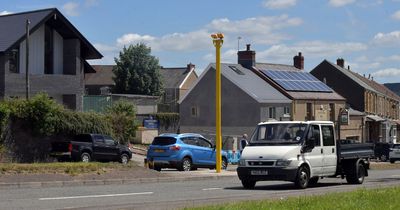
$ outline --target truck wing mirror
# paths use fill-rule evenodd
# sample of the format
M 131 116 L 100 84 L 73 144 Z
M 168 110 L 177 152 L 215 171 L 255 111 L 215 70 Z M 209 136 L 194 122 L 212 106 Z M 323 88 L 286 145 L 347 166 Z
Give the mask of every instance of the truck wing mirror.
M 311 137 L 311 138 L 306 139 L 305 143 L 302 148 L 301 151 L 302 153 L 311 152 L 312 150 L 315 146 L 315 137 Z

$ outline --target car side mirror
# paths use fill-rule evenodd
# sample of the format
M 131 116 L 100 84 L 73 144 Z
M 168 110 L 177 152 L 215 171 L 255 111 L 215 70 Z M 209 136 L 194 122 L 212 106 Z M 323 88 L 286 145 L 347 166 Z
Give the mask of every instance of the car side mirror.
M 118 141 L 114 141 L 114 145 L 116 146 L 120 143 Z

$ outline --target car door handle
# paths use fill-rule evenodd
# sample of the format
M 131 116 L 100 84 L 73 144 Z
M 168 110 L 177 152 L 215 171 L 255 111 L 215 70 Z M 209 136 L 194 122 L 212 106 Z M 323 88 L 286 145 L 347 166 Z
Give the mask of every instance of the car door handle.
M 323 154 L 323 149 L 321 147 L 321 154 Z

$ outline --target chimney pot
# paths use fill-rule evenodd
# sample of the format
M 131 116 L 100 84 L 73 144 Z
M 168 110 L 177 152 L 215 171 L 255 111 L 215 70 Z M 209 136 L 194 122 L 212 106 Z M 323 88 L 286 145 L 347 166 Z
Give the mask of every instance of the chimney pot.
M 251 45 L 250 44 L 246 44 L 246 50 L 249 51 L 250 51 L 250 47 Z
M 368 75 L 368 79 L 370 79 L 371 75 L 369 73 Z
M 250 44 L 246 44 L 246 51 L 238 51 L 238 64 L 239 64 L 246 68 L 251 68 L 256 65 L 255 56 L 256 52 L 252 50 L 250 50 Z
M 350 66 L 348 64 L 348 70 L 350 70 Z
M 194 68 L 195 68 L 195 65 L 191 63 L 187 64 L 187 70 L 189 71 Z

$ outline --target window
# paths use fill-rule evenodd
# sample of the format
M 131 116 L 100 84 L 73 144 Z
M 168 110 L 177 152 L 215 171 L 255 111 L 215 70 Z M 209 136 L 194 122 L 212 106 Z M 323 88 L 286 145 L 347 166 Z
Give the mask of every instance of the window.
M 115 145 L 115 141 L 110 137 L 108 136 L 104 136 L 104 140 L 106 145 Z
M 19 73 L 19 49 L 17 48 L 13 48 L 9 54 L 8 56 L 9 64 L 9 71 L 15 73 Z
M 152 145 L 159 145 L 161 146 L 174 144 L 176 143 L 176 139 L 172 137 L 155 137 L 152 143 Z
M 97 135 L 94 136 L 94 140 L 95 142 L 93 143 L 99 143 L 103 144 L 104 143 L 104 139 L 103 136 Z
M 199 115 L 198 111 L 199 111 L 197 107 L 196 106 L 192 106 L 194 107 L 191 107 L 191 116 L 194 117 L 198 117 Z
M 235 72 L 240 75 L 246 75 L 244 73 L 235 66 L 229 66 L 229 68 L 230 68 Z
M 320 130 L 318 125 L 312 125 L 310 128 L 309 132 L 307 136 L 308 139 L 311 139 L 313 136 L 315 140 L 315 146 L 320 146 L 321 144 L 320 134 Z
M 333 126 L 321 126 L 322 128 L 323 144 L 323 146 L 334 146 L 335 144 L 334 139 L 334 135 Z
M 269 118 L 274 119 L 276 118 L 276 108 L 274 107 L 269 107 Z
M 285 106 L 284 109 L 284 114 L 290 114 L 290 110 L 288 106 Z
M 306 106 L 306 120 L 312 120 L 313 118 L 312 107 L 312 103 L 307 103 Z
M 196 140 L 192 138 L 183 138 L 182 141 L 186 144 L 191 145 L 195 145 L 196 147 L 197 143 L 196 145 Z
M 211 144 L 207 141 L 205 139 L 199 138 L 198 137 L 198 141 L 196 142 L 198 142 L 198 146 L 204 147 L 211 148 Z

